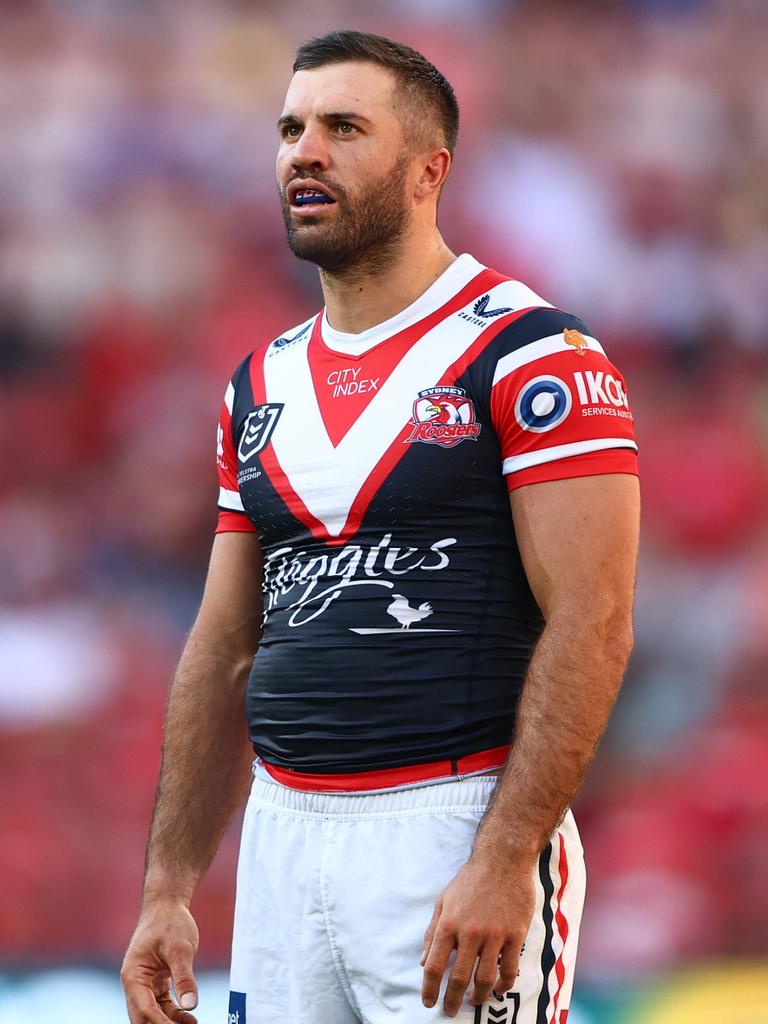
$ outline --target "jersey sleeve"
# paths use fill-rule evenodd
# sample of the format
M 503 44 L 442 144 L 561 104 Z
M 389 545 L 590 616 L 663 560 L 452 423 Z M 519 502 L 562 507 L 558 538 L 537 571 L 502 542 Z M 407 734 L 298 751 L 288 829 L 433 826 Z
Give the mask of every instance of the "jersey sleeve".
M 232 412 L 235 393 L 233 384 L 230 383 L 225 394 L 217 430 L 217 469 L 219 488 L 218 508 L 219 512 L 216 533 L 231 532 L 256 532 L 256 528 L 248 518 L 245 512 L 237 484 L 237 463 L 232 426 Z
M 516 338 L 514 333 L 497 363 L 491 391 L 491 418 L 501 446 L 502 468 L 510 491 L 523 485 L 573 477 L 615 473 L 637 474 L 637 447 L 625 380 L 580 319 L 556 310 L 536 310 Z

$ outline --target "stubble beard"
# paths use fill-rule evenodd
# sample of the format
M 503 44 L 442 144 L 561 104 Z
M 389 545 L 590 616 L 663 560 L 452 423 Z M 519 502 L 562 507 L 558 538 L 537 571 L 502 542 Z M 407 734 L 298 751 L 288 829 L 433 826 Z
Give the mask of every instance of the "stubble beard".
M 387 174 L 367 185 L 362 196 L 351 198 L 343 188 L 336 184 L 331 188 L 339 206 L 334 222 L 323 224 L 323 217 L 307 218 L 299 223 L 293 219 L 285 190 L 281 190 L 281 203 L 290 248 L 297 258 L 314 263 L 326 274 L 346 278 L 367 276 L 382 271 L 395 259 L 400 250 L 410 217 L 405 198 L 405 186 L 408 164 L 404 155 Z

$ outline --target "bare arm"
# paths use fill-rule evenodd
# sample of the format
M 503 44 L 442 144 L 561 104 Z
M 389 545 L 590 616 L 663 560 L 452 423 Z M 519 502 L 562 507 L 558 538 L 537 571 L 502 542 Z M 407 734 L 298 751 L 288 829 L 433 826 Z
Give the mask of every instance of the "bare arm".
M 172 1003 L 170 981 L 187 1009 L 196 1005 L 196 989 L 191 964 L 197 945 L 197 929 L 188 909 L 194 889 L 210 864 L 229 820 L 245 797 L 250 781 L 249 763 L 254 757 L 248 741 L 243 704 L 249 669 L 258 644 L 261 615 L 261 556 L 258 541 L 253 533 L 223 533 L 215 538 L 202 604 L 174 676 L 167 709 L 162 763 L 148 845 L 141 915 L 123 965 L 122 977 L 132 1024 L 166 1024 L 167 1020 L 189 1024 L 195 1019 Z
M 547 623 L 534 652 L 520 700 L 510 756 L 491 805 L 478 831 L 474 849 L 533 863 L 570 805 L 599 741 L 616 698 L 632 645 L 632 612 L 639 517 L 637 478 L 620 475 L 557 481 L 512 492 L 512 509 L 518 541 L 528 580 Z
M 545 627 L 534 652 L 520 700 L 510 755 L 490 806 L 479 827 L 470 860 L 440 898 L 425 938 L 424 1003 L 433 1006 L 451 949 L 459 947 L 446 994 L 446 1012 L 455 1015 L 479 958 L 472 997 L 478 1003 L 487 998 L 495 982 L 500 992 L 511 988 L 517 975 L 519 955 L 534 908 L 534 869 L 539 855 L 576 792 L 605 727 L 621 681 L 632 644 L 631 619 L 639 522 L 639 498 L 636 478 L 625 474 L 563 480 L 521 488 L 512 494 L 511 505 L 519 547 L 528 579 L 545 619 Z M 503 955 L 497 982 L 498 954 Z

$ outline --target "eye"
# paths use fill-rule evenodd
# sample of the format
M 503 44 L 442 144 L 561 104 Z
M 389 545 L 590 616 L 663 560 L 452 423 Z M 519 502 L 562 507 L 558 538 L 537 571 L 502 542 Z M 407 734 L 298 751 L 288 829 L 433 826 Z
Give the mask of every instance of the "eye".
M 357 127 L 349 122 L 340 122 L 338 125 L 338 129 L 341 135 L 349 135 L 357 131 Z
M 282 137 L 286 139 L 294 139 L 298 138 L 301 132 L 301 126 L 298 124 L 287 124 L 282 127 Z

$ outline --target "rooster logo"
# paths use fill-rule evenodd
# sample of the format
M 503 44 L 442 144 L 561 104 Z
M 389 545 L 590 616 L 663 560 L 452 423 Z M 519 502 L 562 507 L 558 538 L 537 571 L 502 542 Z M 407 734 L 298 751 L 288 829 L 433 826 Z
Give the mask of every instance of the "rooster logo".
M 413 606 L 407 597 L 401 594 L 394 593 L 385 611 L 397 622 L 398 626 L 386 627 L 377 626 L 355 627 L 347 627 L 354 633 L 361 636 L 379 635 L 388 634 L 393 637 L 404 637 L 408 635 L 427 633 L 433 634 L 462 632 L 454 628 L 439 628 L 418 626 L 410 628 L 433 615 L 433 609 L 430 603 L 423 602 L 417 606 Z
M 425 421 L 443 424 L 454 424 L 462 422 L 461 414 L 458 406 L 454 400 L 441 396 L 432 401 L 428 400 L 426 404 L 422 407 Z
M 464 440 L 476 440 L 481 430 L 481 425 L 476 422 L 473 401 L 468 398 L 463 388 L 445 386 L 426 389 L 418 393 L 420 397 L 414 402 L 412 422 L 415 427 L 406 442 L 420 442 L 438 444 L 444 447 L 452 447 Z
M 588 344 L 586 339 L 582 333 L 574 329 L 565 329 L 563 333 L 565 342 L 574 347 L 579 355 L 583 357 L 588 349 Z
M 426 602 L 422 603 L 416 608 L 411 607 L 407 598 L 399 594 L 394 594 L 392 600 L 387 609 L 387 613 L 398 621 L 402 629 L 408 630 L 414 622 L 418 622 L 432 615 L 432 608 L 430 604 Z

